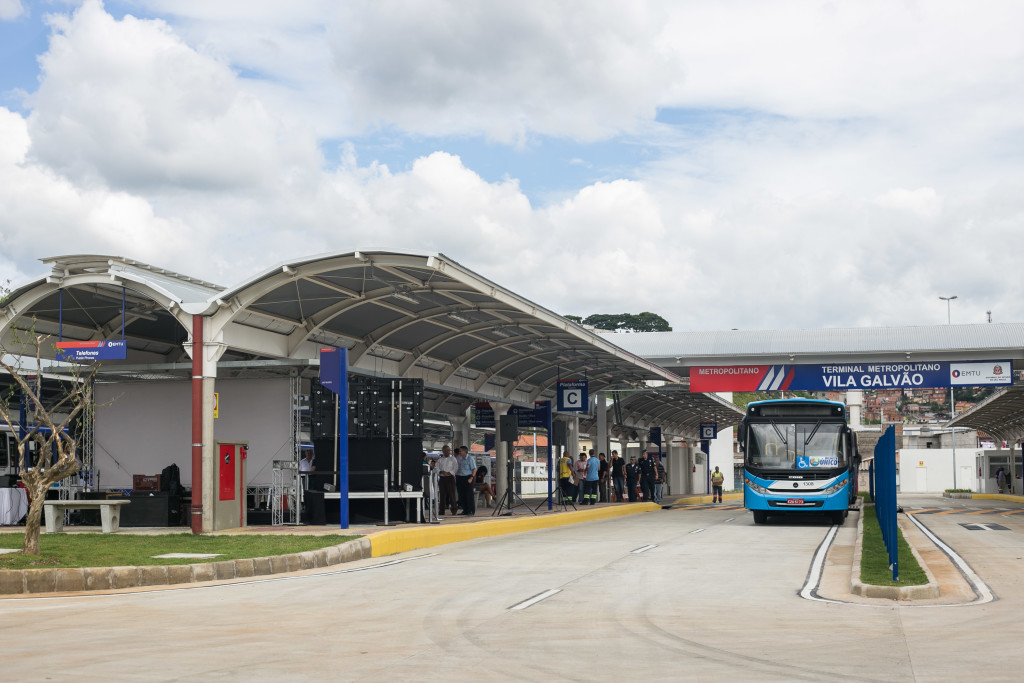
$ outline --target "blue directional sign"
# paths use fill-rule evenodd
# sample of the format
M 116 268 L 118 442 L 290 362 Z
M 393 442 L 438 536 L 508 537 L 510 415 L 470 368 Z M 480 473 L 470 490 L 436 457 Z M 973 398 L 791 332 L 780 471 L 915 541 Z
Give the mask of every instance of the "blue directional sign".
M 56 343 L 58 354 L 64 358 L 70 358 L 76 360 L 125 360 L 127 349 L 125 340 L 116 340 L 114 341 L 61 341 Z
M 700 422 L 699 432 L 701 440 L 712 440 L 717 438 L 717 421 Z
M 588 403 L 588 380 L 558 380 L 557 385 L 557 410 L 561 412 L 586 412 Z
M 516 416 L 519 427 L 547 428 L 548 420 L 546 407 L 528 408 L 517 406 L 511 406 L 506 414 Z M 495 428 L 495 417 L 493 409 L 488 403 L 476 403 L 475 408 L 475 414 L 474 423 L 477 428 Z

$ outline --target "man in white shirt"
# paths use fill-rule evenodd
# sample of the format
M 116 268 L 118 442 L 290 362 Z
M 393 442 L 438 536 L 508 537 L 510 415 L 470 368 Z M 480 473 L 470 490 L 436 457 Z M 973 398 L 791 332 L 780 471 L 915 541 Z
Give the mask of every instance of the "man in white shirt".
M 452 515 L 457 514 L 456 491 L 456 480 L 455 476 L 458 468 L 457 458 L 453 455 L 449 445 L 445 445 L 442 450 L 442 457 L 438 459 L 437 468 L 439 475 L 438 481 L 439 489 L 439 515 L 449 506 Z

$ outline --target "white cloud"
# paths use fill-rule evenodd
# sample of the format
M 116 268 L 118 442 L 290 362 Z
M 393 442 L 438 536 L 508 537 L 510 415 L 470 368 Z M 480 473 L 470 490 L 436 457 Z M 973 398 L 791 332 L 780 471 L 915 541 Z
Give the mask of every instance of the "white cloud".
M 336 67 L 351 98 L 354 113 L 364 124 L 393 123 L 408 131 L 430 135 L 480 133 L 501 141 L 519 141 L 535 133 L 587 140 L 596 139 L 634 128 L 638 121 L 652 117 L 666 87 L 675 87 L 683 76 L 682 63 L 662 42 L 665 13 L 655 5 L 626 2 L 581 2 L 503 1 L 478 4 L 453 0 L 429 3 L 404 3 L 400 12 L 392 5 L 366 1 L 343 4 L 330 35 Z
M 25 13 L 25 8 L 20 0 L 0 0 L 0 20 L 9 21 L 16 19 Z
M 187 46 L 162 21 L 142 21 L 129 16 L 116 22 L 97 0 L 87 0 L 70 18 L 56 14 L 51 20 L 55 32 L 48 52 L 41 60 L 43 79 L 38 90 L 28 100 L 33 109 L 29 118 L 33 157 L 79 182 L 95 182 L 131 188 L 172 185 L 205 191 L 274 183 L 294 164 L 309 165 L 318 161 L 314 140 L 272 118 L 258 99 L 246 91 L 229 67 Z
M 942 205 L 941 199 L 933 188 L 920 188 L 916 190 L 909 190 L 902 188 L 895 188 L 875 198 L 875 203 L 886 208 L 905 210 L 924 218 L 933 218 L 940 213 Z
M 35 273 L 33 259 L 57 252 L 114 252 L 227 284 L 282 258 L 376 246 L 441 251 L 483 275 L 560 313 L 658 311 L 678 329 L 801 327 L 945 322 L 945 307 L 936 296 L 956 294 L 953 322 L 1024 319 L 1024 290 L 1007 259 L 1024 247 L 1024 177 L 1020 131 L 1022 52 L 1018 5 L 859 3 L 539 3 L 388 3 L 254 3 L 153 0 L 143 5 L 167 20 L 113 19 L 96 0 L 88 0 L 72 15 L 53 19 L 54 34 L 28 116 L 0 110 L 0 270 Z M 378 125 L 394 130 L 397 141 L 440 135 L 518 142 L 537 134 L 584 141 L 630 132 L 629 143 L 651 150 L 654 161 L 628 171 L 605 149 L 572 148 L 566 159 L 585 159 L 604 179 L 579 186 L 546 203 L 532 202 L 515 178 L 488 183 L 470 163 L 440 147 L 395 170 L 344 146 L 338 167 L 326 167 L 316 146 Z M 656 107 L 684 108 L 678 127 L 653 124 Z
M 151 205 L 144 199 L 125 192 L 81 188 L 43 166 L 25 161 L 24 155 L 17 153 L 18 144 L 26 147 L 28 127 L 18 114 L 0 108 L 0 140 L 21 142 L 0 147 L 0 242 L 13 274 L 4 276 L 16 280 L 38 275 L 38 268 L 31 268 L 32 260 L 60 253 L 79 252 L 120 254 L 129 251 L 139 259 L 159 261 L 163 254 L 197 238 L 186 225 L 177 220 L 155 216 Z

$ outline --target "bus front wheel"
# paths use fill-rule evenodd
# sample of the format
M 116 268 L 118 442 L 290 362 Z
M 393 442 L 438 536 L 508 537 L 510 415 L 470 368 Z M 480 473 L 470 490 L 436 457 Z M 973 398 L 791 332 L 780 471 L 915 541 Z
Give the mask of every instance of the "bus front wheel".
M 753 510 L 753 517 L 755 524 L 765 524 L 768 518 L 767 511 L 763 510 Z
M 833 511 L 831 515 L 832 520 L 831 520 L 833 524 L 841 526 L 844 522 L 847 515 L 847 510 L 842 510 L 840 511 Z

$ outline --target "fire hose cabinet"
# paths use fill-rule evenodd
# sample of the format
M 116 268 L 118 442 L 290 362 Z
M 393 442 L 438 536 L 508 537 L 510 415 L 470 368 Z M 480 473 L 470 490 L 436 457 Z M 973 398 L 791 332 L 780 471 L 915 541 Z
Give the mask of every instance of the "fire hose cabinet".
M 214 444 L 217 461 L 214 468 L 216 479 L 214 496 L 213 525 L 214 530 L 237 528 L 246 526 L 246 465 L 248 450 L 248 442 L 223 442 L 219 441 Z

